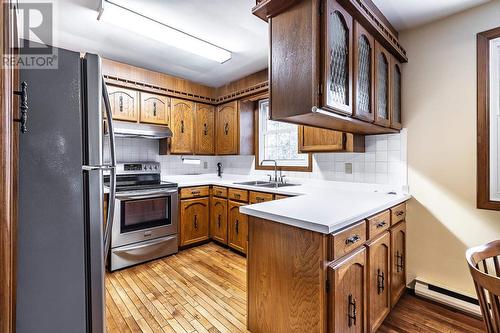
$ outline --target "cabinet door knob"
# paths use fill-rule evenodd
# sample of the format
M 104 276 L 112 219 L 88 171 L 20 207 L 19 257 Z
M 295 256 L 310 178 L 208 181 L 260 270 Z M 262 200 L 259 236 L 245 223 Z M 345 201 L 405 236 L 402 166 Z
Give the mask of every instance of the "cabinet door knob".
M 235 228 L 236 234 L 239 234 L 239 220 L 236 220 L 235 223 Z
M 377 294 L 381 295 L 380 294 L 385 290 L 385 276 L 384 272 L 379 269 L 377 271 Z
M 396 265 L 397 273 L 405 271 L 404 270 L 404 258 L 403 253 L 401 253 L 398 251 L 397 250 L 395 255 L 396 257 Z
M 204 127 L 204 135 L 208 135 L 208 126 L 205 122 Z
M 354 325 L 356 325 L 357 317 L 357 310 L 356 301 L 354 297 L 353 297 L 351 293 L 348 297 L 348 326 L 351 327 Z
M 354 235 L 346 239 L 345 242 L 346 245 L 354 244 L 356 243 L 361 239 L 359 235 L 355 234 L 357 235 Z
M 220 230 L 221 224 L 221 216 L 219 213 L 218 218 L 218 227 Z
M 184 133 L 184 122 L 185 121 L 181 120 L 180 125 L 181 133 Z
M 194 228 L 197 229 L 198 229 L 198 226 L 197 215 L 194 215 Z
M 225 135 L 228 135 L 229 129 L 229 123 L 226 122 L 224 126 L 224 131 Z
M 121 94 L 119 97 L 119 111 L 122 112 L 123 112 L 123 97 Z
M 157 115 L 157 106 L 156 102 L 153 102 L 153 116 L 156 117 Z

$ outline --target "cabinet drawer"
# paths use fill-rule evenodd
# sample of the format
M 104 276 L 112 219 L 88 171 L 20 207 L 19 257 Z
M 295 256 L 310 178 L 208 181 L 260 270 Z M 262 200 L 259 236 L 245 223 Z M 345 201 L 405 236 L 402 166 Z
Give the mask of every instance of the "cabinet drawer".
M 380 234 L 386 230 L 390 227 L 390 219 L 391 215 L 389 210 L 387 210 L 368 219 L 367 218 L 368 224 L 368 238 L 370 239 Z
M 276 194 L 275 196 L 275 200 L 279 200 L 288 198 L 291 196 L 281 195 Z
M 391 225 L 394 225 L 400 222 L 405 220 L 406 216 L 406 203 L 403 203 L 390 209 L 391 213 Z
M 202 186 L 198 187 L 182 188 L 180 191 L 180 198 L 183 199 L 198 197 L 202 197 L 209 196 L 209 187 L 207 186 Z
M 228 192 L 228 198 L 232 200 L 243 202 L 248 202 L 248 191 L 239 189 L 230 188 Z
M 260 203 L 262 202 L 271 201 L 274 199 L 274 195 L 269 193 L 256 192 L 252 191 L 251 190 L 249 198 L 250 197 L 249 201 L 250 203 L 251 204 Z
M 217 197 L 226 198 L 227 198 L 227 188 L 218 186 L 213 186 L 212 189 L 212 195 Z
M 364 221 L 357 224 L 339 232 L 331 235 L 331 248 L 333 252 L 331 256 L 333 261 L 352 251 L 362 245 L 366 240 L 366 222 Z

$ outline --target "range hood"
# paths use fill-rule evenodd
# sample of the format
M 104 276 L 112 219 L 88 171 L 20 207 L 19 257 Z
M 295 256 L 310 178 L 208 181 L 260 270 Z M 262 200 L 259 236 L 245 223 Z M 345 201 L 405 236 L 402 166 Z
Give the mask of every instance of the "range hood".
M 140 138 L 155 139 L 162 139 L 172 137 L 172 131 L 167 126 L 163 126 L 150 124 L 137 123 L 133 123 L 121 121 L 113 121 L 114 132 L 116 137 Z

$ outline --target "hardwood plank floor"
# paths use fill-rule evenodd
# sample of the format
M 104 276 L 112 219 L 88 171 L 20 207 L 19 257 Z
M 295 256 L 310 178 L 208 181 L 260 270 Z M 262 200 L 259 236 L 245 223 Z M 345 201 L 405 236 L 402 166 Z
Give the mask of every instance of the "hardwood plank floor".
M 228 250 L 213 243 L 204 245 L 183 251 L 175 255 L 112 273 L 106 274 L 106 318 L 108 333 L 139 332 L 212 333 L 219 332 L 232 333 L 247 332 L 246 327 L 246 259 Z M 453 332 L 484 332 L 482 322 L 406 294 L 380 328 L 380 333 Z

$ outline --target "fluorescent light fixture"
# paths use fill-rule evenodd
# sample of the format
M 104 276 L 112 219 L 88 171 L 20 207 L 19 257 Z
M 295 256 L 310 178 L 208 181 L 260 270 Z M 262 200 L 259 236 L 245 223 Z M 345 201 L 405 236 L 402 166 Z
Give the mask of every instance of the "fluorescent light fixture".
M 124 7 L 109 1 L 101 0 L 101 6 L 99 10 L 98 20 L 109 23 L 139 34 L 157 41 L 186 51 L 217 62 L 223 63 L 231 59 L 232 55 L 231 52 L 201 39 L 186 33 L 160 22 Z
M 202 160 L 194 158 L 190 158 L 182 157 L 181 159 L 183 164 L 200 165 Z

